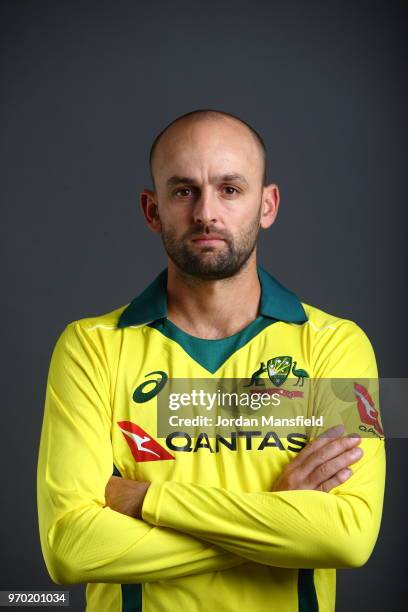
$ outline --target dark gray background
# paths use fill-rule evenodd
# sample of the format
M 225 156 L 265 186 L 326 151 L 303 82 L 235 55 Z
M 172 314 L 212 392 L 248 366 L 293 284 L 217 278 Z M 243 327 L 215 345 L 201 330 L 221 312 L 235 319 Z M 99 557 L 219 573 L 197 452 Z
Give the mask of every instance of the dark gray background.
M 47 575 L 40 550 L 37 524 L 35 475 L 46 379 L 51 351 L 60 332 L 72 320 L 106 312 L 129 302 L 166 264 L 160 240 L 144 226 L 139 209 L 139 192 L 150 185 L 147 156 L 152 139 L 172 118 L 196 108 L 209 107 L 232 112 L 251 123 L 264 137 L 269 151 L 269 181 L 280 185 L 281 209 L 277 223 L 260 237 L 259 262 L 306 302 L 359 323 L 371 338 L 382 377 L 406 377 L 405 343 L 406 275 L 405 271 L 407 126 L 406 34 L 407 4 L 402 2 L 251 2 L 171 2 L 2 0 L 1 4 L 1 177 L 3 274 L 2 327 L 3 416 L 2 421 L 1 588 L 56 588 Z M 406 496 L 407 440 L 387 440 L 387 486 L 382 529 L 374 554 L 362 569 L 338 572 L 338 611 L 402 609 L 406 562 Z M 70 587 L 74 610 L 84 609 L 83 587 Z

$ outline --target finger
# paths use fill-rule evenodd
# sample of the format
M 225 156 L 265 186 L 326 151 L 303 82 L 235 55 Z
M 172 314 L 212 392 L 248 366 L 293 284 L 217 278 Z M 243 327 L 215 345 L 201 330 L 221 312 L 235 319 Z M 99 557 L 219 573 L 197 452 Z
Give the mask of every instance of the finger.
M 319 490 L 324 492 L 328 492 L 335 487 L 343 483 L 350 478 L 352 474 L 352 470 L 348 468 L 344 468 L 338 472 L 331 478 L 324 482 L 319 485 L 316 490 Z
M 362 457 L 363 453 L 362 448 L 353 448 L 318 466 L 309 476 L 306 480 L 308 484 L 312 486 L 313 489 L 334 476 L 341 470 L 358 461 Z
M 329 437 L 338 437 L 338 435 L 342 435 L 344 433 L 344 429 L 345 429 L 343 424 L 340 423 L 324 431 L 315 438 L 317 439 Z
M 311 442 L 307 444 L 291 462 L 291 466 L 299 466 L 303 464 L 311 454 L 312 455 L 317 450 L 322 448 L 327 445 L 335 439 L 341 436 L 344 431 L 344 425 L 340 424 L 326 430 Z
M 349 450 L 357 446 L 361 441 L 361 436 L 345 436 L 340 438 L 330 439 L 330 442 L 322 447 L 316 449 L 306 457 L 301 466 L 304 476 L 306 477 L 314 471 L 318 466 L 323 464 Z

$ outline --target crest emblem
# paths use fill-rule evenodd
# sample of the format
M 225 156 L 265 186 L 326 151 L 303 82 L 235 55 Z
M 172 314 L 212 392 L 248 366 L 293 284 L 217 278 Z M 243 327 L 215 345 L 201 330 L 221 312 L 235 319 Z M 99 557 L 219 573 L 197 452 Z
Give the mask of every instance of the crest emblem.
M 267 371 L 270 379 L 272 383 L 278 387 L 284 383 L 288 376 L 290 372 L 292 364 L 292 357 L 288 356 L 277 356 L 267 361 Z

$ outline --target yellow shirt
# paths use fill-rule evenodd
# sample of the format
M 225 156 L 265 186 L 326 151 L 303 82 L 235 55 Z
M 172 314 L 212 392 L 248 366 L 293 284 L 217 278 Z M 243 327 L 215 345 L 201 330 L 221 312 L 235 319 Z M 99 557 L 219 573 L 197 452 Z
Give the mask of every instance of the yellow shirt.
M 377 369 L 372 346 L 362 329 L 354 322 L 337 317 L 302 302 L 264 270 L 257 267 L 262 290 L 259 316 L 246 329 L 224 340 L 200 340 L 181 331 L 166 318 L 166 269 L 132 302 L 109 313 L 69 323 L 62 332 L 53 351 L 48 377 L 37 473 L 39 527 L 43 554 L 51 579 L 58 584 L 86 583 L 87 611 L 199 612 L 244 610 L 250 612 L 335 611 L 335 568 L 356 568 L 367 562 L 376 541 L 381 521 L 385 474 L 385 447 L 377 406 L 361 380 L 376 381 Z M 326 427 L 339 422 L 339 414 L 361 429 L 363 457 L 352 466 L 353 476 L 327 493 L 313 490 L 271 491 L 272 485 L 284 467 L 317 432 L 316 427 L 289 426 L 292 437 L 271 432 L 256 438 L 244 432 L 223 436 L 225 441 L 187 434 L 181 426 L 169 436 L 157 436 L 159 401 L 172 379 L 245 379 L 249 388 L 270 384 L 293 406 L 297 405 L 309 415 L 326 414 Z M 142 521 L 105 508 L 104 489 L 112 473 L 131 479 L 151 481 L 142 507 Z M 340 412 L 325 390 L 312 395 L 312 383 L 321 379 L 356 381 Z

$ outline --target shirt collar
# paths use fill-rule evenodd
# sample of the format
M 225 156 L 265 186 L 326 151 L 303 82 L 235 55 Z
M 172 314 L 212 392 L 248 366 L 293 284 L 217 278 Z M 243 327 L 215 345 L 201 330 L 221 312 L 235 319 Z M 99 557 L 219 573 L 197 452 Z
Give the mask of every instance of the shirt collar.
M 299 299 L 295 294 L 287 289 L 261 266 L 257 266 L 258 275 L 261 286 L 260 315 L 287 322 L 302 323 L 309 320 Z M 132 300 L 122 312 L 118 320 L 118 329 L 134 325 L 141 325 L 167 316 L 167 267 L 156 276 L 156 277 L 143 291 Z

